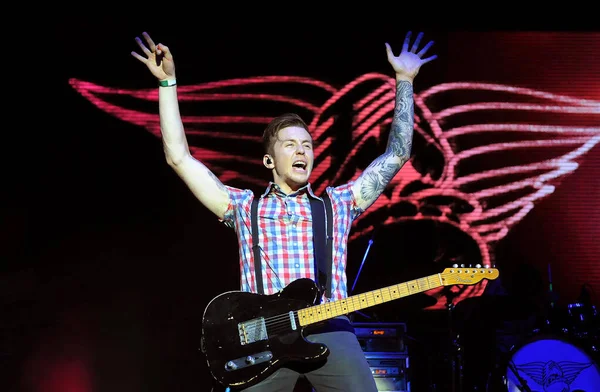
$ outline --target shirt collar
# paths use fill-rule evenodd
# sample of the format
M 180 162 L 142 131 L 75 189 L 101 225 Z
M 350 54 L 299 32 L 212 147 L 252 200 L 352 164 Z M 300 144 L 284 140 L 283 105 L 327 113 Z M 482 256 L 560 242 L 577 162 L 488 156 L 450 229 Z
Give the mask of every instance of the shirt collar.
M 311 183 L 308 183 L 297 191 L 293 193 L 288 195 L 284 193 L 278 185 L 271 180 L 265 191 L 261 196 L 261 198 L 266 197 L 269 193 L 273 193 L 278 196 L 286 197 L 304 193 L 308 193 L 312 197 L 318 199 L 318 198 L 314 193 L 311 187 Z

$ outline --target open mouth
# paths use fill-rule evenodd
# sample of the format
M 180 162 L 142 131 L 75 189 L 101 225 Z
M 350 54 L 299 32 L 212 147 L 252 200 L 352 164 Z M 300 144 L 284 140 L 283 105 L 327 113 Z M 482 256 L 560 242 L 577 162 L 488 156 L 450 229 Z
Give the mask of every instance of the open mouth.
M 292 166 L 293 166 L 294 171 L 306 172 L 307 167 L 307 163 L 303 161 L 295 161 Z

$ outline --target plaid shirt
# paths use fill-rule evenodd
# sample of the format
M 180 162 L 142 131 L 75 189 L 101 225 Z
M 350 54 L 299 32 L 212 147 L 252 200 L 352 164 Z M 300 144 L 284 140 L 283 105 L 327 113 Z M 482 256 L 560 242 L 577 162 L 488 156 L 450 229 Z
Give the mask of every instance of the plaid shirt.
M 277 185 L 271 182 L 264 193 L 260 197 L 258 208 L 258 217 L 259 237 L 264 294 L 272 294 L 282 289 L 296 279 L 306 277 L 314 280 L 314 260 L 312 231 L 312 218 L 309 197 L 316 198 L 309 184 L 290 195 L 283 193 Z M 353 221 L 362 212 L 356 204 L 351 188 L 353 181 L 344 185 L 326 188 L 332 202 L 333 220 L 332 301 L 347 297 L 346 265 L 347 257 L 346 253 L 348 238 Z M 236 231 L 240 252 L 241 291 L 257 293 L 252 245 L 251 206 L 254 196 L 252 190 L 235 188 L 227 186 L 231 200 L 222 222 Z

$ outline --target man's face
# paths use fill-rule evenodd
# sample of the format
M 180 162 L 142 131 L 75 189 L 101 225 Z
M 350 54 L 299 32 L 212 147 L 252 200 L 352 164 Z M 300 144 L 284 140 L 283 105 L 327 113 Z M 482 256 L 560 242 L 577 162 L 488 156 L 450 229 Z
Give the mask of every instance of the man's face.
M 274 166 L 274 182 L 279 185 L 284 192 L 290 193 L 305 185 L 308 181 L 313 166 L 314 158 L 314 154 L 311 135 L 304 128 L 296 126 L 291 126 L 280 130 L 273 148 L 273 154 L 272 158 Z

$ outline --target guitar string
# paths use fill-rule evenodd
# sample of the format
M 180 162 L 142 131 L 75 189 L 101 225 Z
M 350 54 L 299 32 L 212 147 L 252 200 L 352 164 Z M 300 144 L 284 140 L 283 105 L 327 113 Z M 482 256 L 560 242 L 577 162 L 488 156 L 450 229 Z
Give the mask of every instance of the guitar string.
M 267 329 L 268 327 L 271 333 L 272 333 L 286 329 L 291 323 L 290 318 L 290 313 L 282 314 L 276 316 L 268 317 L 264 319 L 264 324 Z M 298 325 L 299 323 L 299 315 L 297 311 L 292 311 L 293 318 Z M 256 331 L 258 328 L 259 322 L 252 323 L 252 331 Z M 323 319 L 318 321 L 324 321 Z M 327 317 L 327 319 L 331 317 Z
M 268 317 L 264 319 L 265 323 L 265 327 L 275 328 L 280 325 L 284 325 L 288 323 L 290 319 L 289 313 L 281 314 L 276 316 Z M 293 316 L 295 320 L 299 321 L 298 311 L 293 311 Z M 351 313 L 351 311 L 346 304 L 344 310 L 347 310 L 343 314 Z M 256 323 L 252 325 L 256 328 Z M 352 301 L 348 301 L 349 305 Z M 331 317 L 326 317 L 327 319 Z M 340 305 L 343 306 L 345 305 Z M 319 320 L 322 321 L 324 320 Z
M 279 332 L 283 331 L 287 329 L 291 326 L 290 315 L 288 314 L 284 314 L 266 318 L 264 324 L 269 334 L 275 334 Z M 254 322 L 248 330 L 249 333 L 256 333 L 260 329 L 259 322 Z M 292 312 L 296 324 L 299 324 L 299 317 L 297 311 Z M 327 320 L 331 317 L 326 317 Z M 325 321 L 323 320 L 317 320 L 320 321 Z
M 269 327 L 273 331 L 276 327 L 285 325 L 290 323 L 290 317 L 289 313 L 281 314 L 276 316 L 264 318 L 265 327 Z M 348 308 L 351 308 L 347 305 L 351 305 L 353 301 L 346 301 L 349 302 L 345 305 L 339 305 L 345 311 L 339 314 L 347 314 L 353 311 Z M 293 311 L 293 317 L 296 323 L 300 323 L 298 311 Z M 317 320 L 321 322 L 332 317 L 327 316 L 322 320 Z M 253 323 L 253 328 L 256 328 L 257 323 Z M 317 315 L 310 314 L 311 318 Z M 351 306 L 354 308 L 357 306 Z
M 279 331 L 286 328 L 279 329 L 278 327 L 286 327 L 291 324 L 289 314 L 283 314 L 285 315 L 280 315 L 272 317 L 265 318 L 265 327 L 269 328 L 269 331 L 272 333 L 276 331 Z M 294 317 L 294 322 L 299 326 L 299 317 L 298 312 L 293 312 Z M 324 321 L 327 319 L 332 318 L 328 316 L 321 320 L 316 321 Z M 254 323 L 252 328 L 256 328 L 257 323 Z M 345 314 L 350 313 L 349 309 L 346 313 L 342 313 Z
M 268 333 L 275 334 L 282 331 L 286 329 L 291 325 L 290 317 L 289 313 L 271 317 L 265 319 L 265 327 L 268 328 Z M 252 324 L 249 332 L 256 332 L 260 327 L 258 321 Z M 293 312 L 293 317 L 296 323 L 298 322 L 298 312 Z
M 287 313 L 286 314 L 282 314 L 275 316 L 265 318 L 265 325 L 268 326 L 272 326 L 276 324 L 290 320 L 290 315 L 291 314 Z M 292 311 L 295 320 L 299 321 L 299 316 L 298 311 Z M 343 313 L 344 314 L 348 313 L 350 312 L 347 306 L 346 305 L 345 311 L 346 309 L 348 311 Z M 329 316 L 325 318 L 330 318 Z
M 290 313 L 282 314 L 276 316 L 268 317 L 264 319 L 265 323 L 265 326 L 269 327 L 273 327 L 277 325 L 277 324 L 286 323 L 290 320 Z M 343 309 L 347 311 L 342 314 L 344 314 L 351 312 L 348 306 L 352 301 L 346 301 L 349 303 L 346 305 L 340 305 L 346 307 Z M 292 311 L 295 320 L 299 319 L 298 311 Z M 329 316 L 325 318 L 330 318 Z
M 265 328 L 269 328 L 268 332 L 272 334 L 286 329 L 291 323 L 290 319 L 290 315 L 291 314 L 287 313 L 265 318 L 264 321 Z M 293 311 L 292 314 L 295 323 L 299 324 L 299 315 L 298 311 Z M 253 322 L 250 329 L 255 333 L 259 328 L 259 322 Z M 348 311 L 343 314 L 351 312 L 348 308 L 343 309 Z M 327 317 L 324 319 L 328 319 L 331 317 Z M 324 321 L 323 319 L 318 321 Z
M 289 320 L 289 314 L 283 314 L 277 316 L 266 318 L 264 324 L 266 329 L 269 334 L 276 334 L 288 328 L 286 327 L 291 324 Z M 261 331 L 260 322 L 255 322 L 248 326 L 247 331 L 248 335 L 258 335 L 257 331 Z M 294 321 L 297 319 L 297 312 L 293 312 Z
M 290 322 L 290 317 L 289 313 L 288 313 L 270 317 L 264 319 L 265 328 L 269 328 L 271 333 L 285 329 Z M 299 322 L 299 316 L 297 310 L 293 312 L 293 317 L 296 322 Z M 346 305 L 344 314 L 352 312 Z M 257 322 L 252 325 L 252 329 L 256 330 L 257 326 Z M 352 301 L 348 301 L 349 305 Z M 331 317 L 326 317 L 327 319 Z

